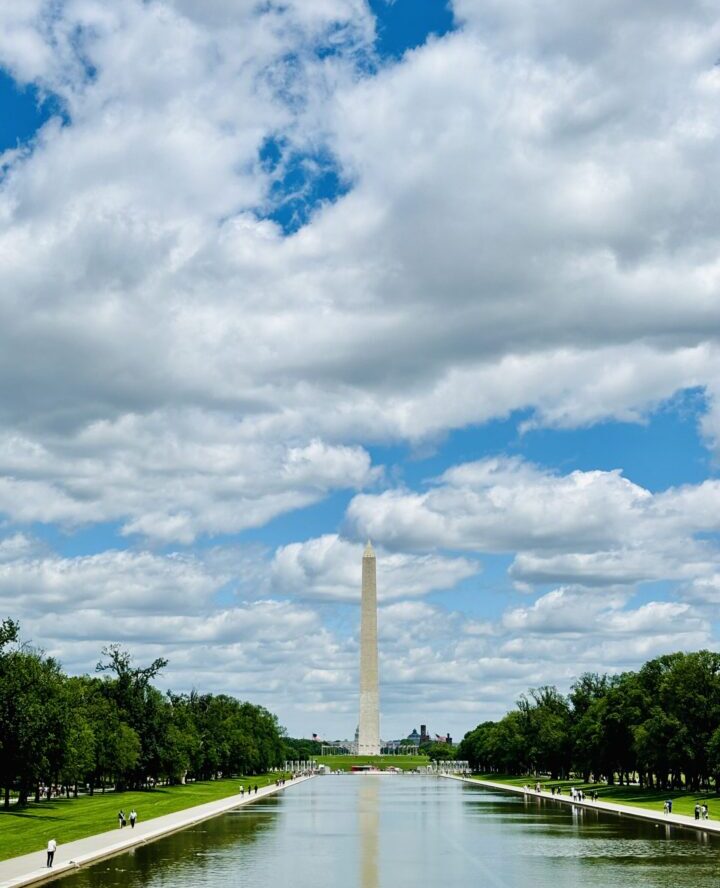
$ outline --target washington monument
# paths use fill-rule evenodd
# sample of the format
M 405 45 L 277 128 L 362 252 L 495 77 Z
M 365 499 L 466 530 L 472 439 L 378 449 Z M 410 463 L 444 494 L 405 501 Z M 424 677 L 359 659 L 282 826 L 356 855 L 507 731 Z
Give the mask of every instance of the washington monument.
M 377 622 L 376 557 L 369 540 L 364 551 L 362 562 L 361 619 L 360 642 L 360 708 L 357 755 L 380 755 Z

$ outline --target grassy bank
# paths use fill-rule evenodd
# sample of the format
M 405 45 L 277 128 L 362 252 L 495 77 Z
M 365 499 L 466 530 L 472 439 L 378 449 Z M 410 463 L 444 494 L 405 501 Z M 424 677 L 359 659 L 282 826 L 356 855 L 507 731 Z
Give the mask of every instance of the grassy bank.
M 425 756 L 396 755 L 380 756 L 368 756 L 332 755 L 316 757 L 318 763 L 326 765 L 334 770 L 349 771 L 353 765 L 371 765 L 383 769 L 390 766 L 399 768 L 403 770 L 414 770 L 415 768 L 427 766 L 429 759 Z
M 695 804 L 708 804 L 711 820 L 720 817 L 720 796 L 713 794 L 676 791 L 642 789 L 637 786 L 610 786 L 604 783 L 586 783 L 576 780 L 552 780 L 530 776 L 512 777 L 493 774 L 475 775 L 473 779 L 485 780 L 516 786 L 522 786 L 526 784 L 532 788 L 539 781 L 544 789 L 549 790 L 551 786 L 562 787 L 563 794 L 567 797 L 572 786 L 587 793 L 594 790 L 599 794 L 599 800 L 645 808 L 662 813 L 664 800 L 673 799 L 673 813 L 693 816 Z
M 93 796 L 82 796 L 77 799 L 54 799 L 18 809 L 13 805 L 9 811 L 0 810 L 0 861 L 42 849 L 50 838 L 55 838 L 59 845 L 117 828 L 118 824 L 117 813 L 122 808 L 127 815 L 133 807 L 138 813 L 138 822 L 143 821 L 221 799 L 237 793 L 241 782 L 246 788 L 252 784 L 261 787 L 275 781 L 274 774 L 194 783 L 183 786 L 169 786 L 146 791 L 110 792 L 105 794 L 97 793 Z

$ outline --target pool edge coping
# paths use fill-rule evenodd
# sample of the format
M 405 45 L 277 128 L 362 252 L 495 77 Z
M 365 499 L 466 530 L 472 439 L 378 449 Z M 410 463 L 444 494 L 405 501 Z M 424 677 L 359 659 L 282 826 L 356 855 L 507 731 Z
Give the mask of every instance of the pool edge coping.
M 696 820 L 688 815 L 674 814 L 666 814 L 632 806 L 593 800 L 574 801 L 569 797 L 552 794 L 546 791 L 538 791 L 503 783 L 448 774 L 439 776 L 473 785 L 564 804 L 568 806 L 598 811 L 608 814 L 613 814 L 698 832 L 720 836 L 720 821 Z

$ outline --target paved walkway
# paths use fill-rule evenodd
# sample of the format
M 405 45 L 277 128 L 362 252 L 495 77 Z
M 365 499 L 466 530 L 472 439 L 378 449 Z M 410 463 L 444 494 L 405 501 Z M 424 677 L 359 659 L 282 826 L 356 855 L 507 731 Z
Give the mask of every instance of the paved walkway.
M 52 870 L 45 867 L 46 854 L 44 850 L 0 862 L 0 888 L 18 888 L 22 886 L 37 884 L 122 852 L 140 844 L 144 844 L 246 804 L 250 804 L 261 797 L 273 794 L 311 778 L 301 777 L 294 780 L 288 780 L 282 787 L 272 785 L 259 789 L 257 794 L 236 795 L 138 823 L 135 828 L 116 829 L 63 845 L 58 846 Z
M 567 795 L 554 795 L 545 791 L 538 792 L 508 784 L 449 775 L 442 775 L 473 785 L 547 800 L 575 807 L 595 810 L 620 816 L 626 816 L 660 824 L 676 826 L 711 834 L 720 834 L 720 822 L 709 820 L 696 820 L 690 816 L 679 814 L 669 814 L 629 805 L 622 805 L 600 800 L 595 802 L 590 800 L 574 801 Z

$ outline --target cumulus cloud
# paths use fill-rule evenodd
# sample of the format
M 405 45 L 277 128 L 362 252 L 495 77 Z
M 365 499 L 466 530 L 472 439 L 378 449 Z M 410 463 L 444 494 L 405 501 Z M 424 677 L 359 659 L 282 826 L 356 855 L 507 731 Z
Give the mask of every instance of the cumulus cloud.
M 353 65 L 374 31 L 364 3 L 330 1 L 256 10 L 255 4 L 69 4 L 55 17 L 42 2 L 4 13 L 8 29 L 34 36 L 52 61 L 17 62 L 17 70 L 61 93 L 69 109 L 69 125 L 48 125 L 31 152 L 10 162 L 4 185 L 5 312 L 8 422 L 34 425 L 83 422 L 176 404 L 257 411 L 276 419 L 279 434 L 320 423 L 338 436 L 418 437 L 530 406 L 544 424 L 573 425 L 611 416 L 634 419 L 681 387 L 707 384 L 717 375 L 715 219 L 706 184 L 717 180 L 710 46 L 705 8 L 665 9 L 642 43 L 662 48 L 667 29 L 684 22 L 687 52 L 651 56 L 668 90 L 664 114 L 647 121 L 623 69 L 594 77 L 581 55 L 544 50 L 535 30 L 508 25 L 534 11 L 517 2 L 502 14 L 456 9 L 464 28 L 369 76 Z M 354 187 L 293 237 L 283 238 L 274 224 L 256 217 L 268 201 L 274 178 L 258 158 L 267 137 L 307 148 L 324 143 Z M 589 25 L 565 5 L 553 18 L 567 23 L 569 36 Z M 615 8 L 616 33 L 637 26 L 637 14 Z M 311 48 L 335 39 L 339 49 L 318 61 Z M 703 209 L 690 243 L 685 221 Z M 16 360 L 31 347 L 38 362 Z M 638 76 L 642 81 L 660 90 L 656 76 Z
M 697 610 L 715 594 L 718 487 L 715 481 L 653 494 L 618 472 L 555 473 L 504 458 L 459 466 L 421 492 L 390 487 L 368 454 L 375 442 L 418 441 L 525 409 L 529 424 L 571 429 L 609 418 L 637 422 L 678 390 L 699 386 L 709 398 L 701 432 L 712 449 L 718 444 L 719 199 L 717 12 L 709 0 L 537 4 L 531 0 L 454 0 L 457 30 L 388 63 L 373 57 L 374 19 L 363 0 L 294 0 L 281 4 L 208 0 L 28 1 L 0 9 L 0 63 L 19 81 L 55 97 L 57 112 L 31 140 L 0 157 L 0 512 L 7 518 L 0 553 L 3 600 L 24 602 L 34 637 L 81 669 L 112 628 L 151 654 L 172 650 L 174 676 L 186 685 L 199 675 L 215 687 L 263 689 L 269 703 L 301 696 L 314 713 L 347 712 L 353 644 L 325 629 L 309 603 L 299 607 L 286 596 L 343 601 L 358 595 L 353 545 L 333 533 L 278 548 L 266 590 L 284 600 L 219 608 L 210 603 L 234 570 L 195 556 L 110 551 L 73 560 L 54 555 L 25 535 L 35 521 L 64 527 L 114 521 L 128 538 L 175 544 L 253 528 L 340 490 L 359 491 L 347 514 L 347 537 L 369 534 L 387 547 L 380 569 L 387 595 L 386 645 L 396 636 L 406 647 L 387 654 L 393 706 L 408 719 L 422 698 L 404 693 L 417 684 L 435 713 L 474 712 L 480 697 L 504 702 L 547 662 L 559 682 L 584 665 L 623 664 L 647 652 L 708 639 Z M 511 553 L 517 583 L 564 583 L 554 598 L 514 607 L 497 622 L 450 613 L 417 598 L 474 575 L 481 553 Z M 273 217 L 293 163 L 308 171 L 331 167 L 346 193 L 308 208 L 308 223 L 288 234 Z M 654 579 L 682 581 L 685 601 L 597 611 L 569 586 L 612 588 Z M 574 641 L 563 635 L 584 622 L 612 628 Z M 672 621 L 681 636 L 648 629 Z M 448 681 L 457 689 L 452 705 L 443 700 Z M 66 614 L 75 606 L 85 631 Z
M 362 447 L 325 443 L 317 439 L 296 445 L 263 439 L 262 433 L 213 414 L 195 412 L 178 417 L 161 413 L 147 416 L 127 415 L 115 422 L 96 422 L 75 435 L 58 436 L 42 447 L 16 435 L 0 439 L 0 510 L 16 522 L 53 522 L 70 526 L 109 520 L 123 520 L 122 532 L 167 541 L 191 542 L 199 534 L 231 532 L 262 525 L 278 514 L 314 503 L 332 489 L 364 486 L 378 476 Z
M 93 609 L 98 613 L 104 613 L 108 628 L 120 614 L 136 613 L 138 620 L 144 620 L 147 613 L 199 614 L 206 609 L 214 595 L 230 577 L 210 570 L 195 558 L 181 555 L 158 556 L 147 552 L 117 551 L 110 550 L 94 555 L 66 558 L 50 555 L 28 558 L 25 545 L 20 551 L 14 544 L 16 536 L 0 542 L 0 554 L 15 549 L 13 559 L 0 559 L 0 605 L 4 611 L 35 617 L 51 612 L 53 625 L 58 614 L 68 615 L 71 626 L 75 613 Z M 75 625 L 76 631 L 87 631 L 88 625 L 83 616 Z
M 358 602 L 360 597 L 362 547 L 333 533 L 301 543 L 292 543 L 281 547 L 276 551 L 271 568 L 272 588 L 277 592 L 303 598 Z M 479 563 L 467 558 L 454 558 L 433 554 L 387 553 L 381 548 L 377 549 L 378 568 L 378 593 L 379 601 L 422 596 L 434 590 L 445 590 L 453 587 L 460 581 L 476 574 L 480 568 Z
M 587 642 L 588 636 L 616 636 L 626 634 L 632 636 L 665 635 L 670 626 L 679 638 L 689 635 L 709 636 L 710 625 L 688 603 L 651 601 L 634 609 L 626 607 L 629 596 L 627 591 L 611 590 L 601 597 L 594 596 L 582 589 L 561 587 L 541 596 L 529 607 L 512 608 L 505 612 L 501 622 L 504 630 L 521 634 L 560 635 L 582 636 Z
M 655 494 L 631 482 L 618 471 L 575 471 L 565 475 L 545 470 L 515 458 L 493 458 L 449 468 L 424 494 L 395 488 L 378 494 L 358 494 L 348 506 L 347 521 L 356 532 L 384 540 L 386 545 L 413 548 L 444 547 L 482 552 L 516 553 L 510 572 L 518 581 L 535 582 L 574 581 L 588 585 L 631 584 L 650 579 L 687 579 L 712 572 L 718 553 L 714 543 L 701 537 L 719 530 L 717 507 L 720 487 L 715 480 L 666 490 Z

